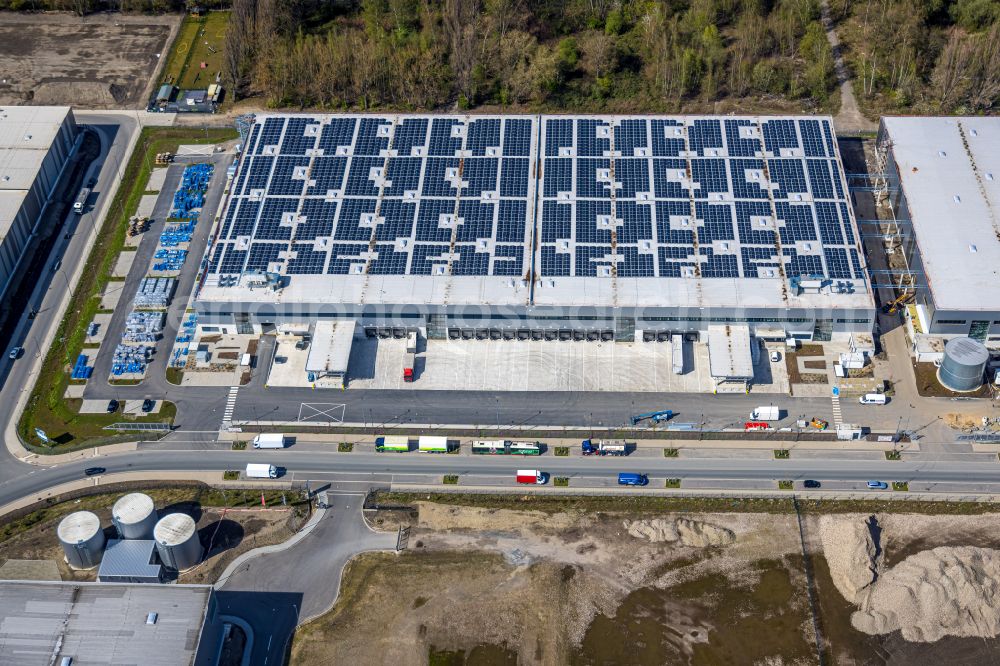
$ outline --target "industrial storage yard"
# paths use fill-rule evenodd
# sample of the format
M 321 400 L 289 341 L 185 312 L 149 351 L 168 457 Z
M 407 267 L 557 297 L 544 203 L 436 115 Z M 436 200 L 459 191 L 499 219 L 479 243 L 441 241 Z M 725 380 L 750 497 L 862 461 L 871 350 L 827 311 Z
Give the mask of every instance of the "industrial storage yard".
M 989 530 L 997 515 L 923 515 L 919 513 L 851 512 L 865 507 L 805 505 L 802 531 L 809 560 L 806 568 L 798 525 L 791 501 L 750 502 L 733 514 L 733 503 L 691 500 L 672 505 L 653 499 L 616 502 L 602 499 L 497 501 L 487 497 L 456 499 L 454 505 L 397 496 L 384 498 L 392 505 L 411 500 L 415 512 L 382 511 L 374 518 L 385 526 L 412 521 L 408 551 L 401 555 L 365 554 L 349 565 L 340 601 L 334 611 L 303 627 L 293 640 L 292 663 L 301 665 L 385 660 L 400 664 L 463 663 L 510 664 L 817 663 L 817 625 L 825 663 L 926 663 L 936 654 L 953 664 L 985 663 L 999 648 L 998 603 L 989 589 L 970 582 L 996 576 L 999 539 Z
M 0 104 L 71 104 L 86 108 L 113 109 L 145 107 L 147 92 L 153 84 L 151 78 L 180 20 L 176 15 L 149 16 L 114 14 L 95 14 L 82 19 L 68 14 L 1 12 L 0 20 Z

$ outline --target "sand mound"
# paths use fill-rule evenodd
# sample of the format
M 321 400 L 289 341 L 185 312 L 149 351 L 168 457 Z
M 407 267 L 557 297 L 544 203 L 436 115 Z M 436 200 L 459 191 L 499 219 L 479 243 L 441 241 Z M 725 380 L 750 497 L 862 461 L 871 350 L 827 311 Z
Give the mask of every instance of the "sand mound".
M 679 536 L 673 520 L 662 519 L 658 518 L 649 520 L 637 520 L 633 521 L 625 520 L 623 524 L 629 534 L 636 538 L 644 539 L 653 543 L 662 542 L 673 542 L 678 540 Z
M 833 582 L 845 599 L 853 603 L 858 603 L 864 590 L 870 586 L 876 578 L 879 562 L 877 556 L 878 550 L 868 523 L 857 518 L 849 519 L 832 516 L 822 516 L 820 522 L 820 533 L 825 555 Z
M 681 541 L 684 545 L 698 547 L 717 546 L 728 545 L 735 540 L 734 534 L 731 530 L 710 524 L 683 518 L 679 518 L 676 523 L 677 530 Z
M 623 522 L 623 526 L 631 536 L 653 542 L 674 542 L 678 541 L 685 546 L 696 547 L 721 546 L 733 543 L 736 537 L 731 530 L 704 522 L 683 518 L 672 520 L 658 518 Z
M 904 639 L 915 642 L 934 642 L 946 636 L 971 637 L 992 637 L 1000 634 L 1000 551 L 973 547 L 939 547 L 915 554 L 888 571 L 876 582 L 861 609 L 853 614 L 851 620 L 854 627 L 868 634 L 882 634 L 900 630 Z

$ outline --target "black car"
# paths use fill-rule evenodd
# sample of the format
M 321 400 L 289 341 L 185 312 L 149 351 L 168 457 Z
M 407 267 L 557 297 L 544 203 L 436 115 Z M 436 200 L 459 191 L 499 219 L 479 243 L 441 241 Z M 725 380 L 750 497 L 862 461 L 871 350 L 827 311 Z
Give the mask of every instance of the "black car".
M 151 399 L 145 399 L 142 404 L 141 410 L 145 413 L 151 413 L 155 405 L 155 401 Z
M 118 410 L 119 404 L 118 400 L 112 398 L 109 402 L 107 406 L 107 413 L 114 413 Z
M 93 476 L 102 474 L 106 472 L 106 468 L 102 467 L 90 467 L 85 469 L 85 475 L 89 476 Z
M 818 480 L 805 480 L 803 484 L 805 488 L 809 489 L 813 489 L 820 488 L 821 484 Z

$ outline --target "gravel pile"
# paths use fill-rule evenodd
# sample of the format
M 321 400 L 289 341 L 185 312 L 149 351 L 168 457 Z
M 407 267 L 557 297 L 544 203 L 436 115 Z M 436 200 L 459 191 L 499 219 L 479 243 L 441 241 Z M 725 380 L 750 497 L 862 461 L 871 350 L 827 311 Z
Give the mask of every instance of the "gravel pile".
M 993 637 L 1000 634 L 1000 550 L 973 547 L 940 547 L 915 554 L 889 570 L 876 581 L 861 608 L 850 618 L 854 627 L 868 634 L 884 634 L 899 630 L 905 640 L 916 642 L 934 642 L 946 636 L 971 637 Z
M 834 516 L 822 516 L 820 522 L 820 533 L 825 555 L 833 582 L 845 599 L 853 603 L 859 603 L 863 597 L 863 593 L 876 579 L 879 562 L 876 556 L 877 548 L 868 525 L 865 521 L 854 518 L 846 518 Z

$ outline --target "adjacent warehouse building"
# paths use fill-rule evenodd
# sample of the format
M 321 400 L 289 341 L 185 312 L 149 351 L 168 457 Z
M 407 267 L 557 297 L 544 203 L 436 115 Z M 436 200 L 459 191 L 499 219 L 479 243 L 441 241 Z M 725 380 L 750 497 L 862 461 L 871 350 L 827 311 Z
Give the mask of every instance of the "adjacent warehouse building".
M 661 340 L 678 333 L 706 334 L 712 325 L 741 325 L 758 337 L 816 339 L 872 330 L 875 308 L 830 118 L 823 117 L 409 116 L 258 115 L 252 123 L 196 301 L 200 327 L 209 332 L 255 332 L 324 320 L 353 320 L 360 334 L 401 336 L 416 329 L 431 339 L 466 338 Z
M 212 586 L 198 585 L 132 585 L 68 582 L 0 581 L 0 662 L 6 666 L 33 666 L 41 664 L 142 664 L 146 666 L 208 666 L 215 663 L 222 631 L 217 615 L 217 607 Z
M 0 106 L 0 299 L 5 295 L 11 278 L 15 273 L 44 207 L 61 176 L 76 143 L 79 133 L 72 111 L 69 107 Z
M 877 144 L 883 155 L 889 200 L 902 233 L 902 249 L 915 283 L 915 301 L 922 331 L 938 335 L 967 335 L 978 340 L 1000 339 L 1000 149 L 1000 117 L 887 117 L 882 119 Z

